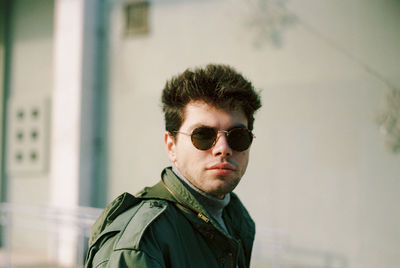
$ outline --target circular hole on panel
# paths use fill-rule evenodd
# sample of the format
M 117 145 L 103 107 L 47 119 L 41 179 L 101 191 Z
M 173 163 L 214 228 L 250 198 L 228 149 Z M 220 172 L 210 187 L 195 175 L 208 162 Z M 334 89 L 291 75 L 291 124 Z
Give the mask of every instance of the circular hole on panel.
M 32 162 L 36 161 L 38 159 L 38 155 L 36 151 L 32 151 L 30 154 L 30 158 Z
M 18 132 L 17 130 L 16 137 L 19 142 L 22 142 L 23 141 L 24 135 L 23 131 L 19 130 Z
M 18 109 L 20 110 L 17 110 L 17 114 L 15 115 L 17 115 L 17 119 L 22 120 L 23 120 L 25 115 L 23 110 L 22 109 Z
M 39 135 L 37 130 L 35 129 L 31 131 L 31 139 L 33 140 L 37 140 L 38 136 Z
M 21 152 L 17 152 L 15 155 L 15 158 L 17 162 L 22 162 L 23 160 L 23 154 Z
M 32 117 L 32 118 L 37 119 L 39 116 L 39 109 L 37 108 L 33 108 L 31 113 Z

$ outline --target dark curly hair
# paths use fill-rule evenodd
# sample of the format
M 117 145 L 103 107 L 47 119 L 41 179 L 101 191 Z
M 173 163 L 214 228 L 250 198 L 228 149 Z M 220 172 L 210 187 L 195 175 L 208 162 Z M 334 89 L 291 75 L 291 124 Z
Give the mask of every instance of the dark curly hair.
M 232 67 L 225 65 L 209 64 L 204 68 L 186 69 L 183 73 L 173 77 L 167 81 L 162 93 L 162 106 L 164 114 L 166 130 L 174 136 L 181 126 L 184 119 L 184 109 L 187 104 L 192 101 L 202 101 L 218 108 L 227 109 L 242 109 L 248 121 L 248 128 L 252 131 L 254 122 L 254 114 L 261 106 L 260 96 L 255 90 L 252 84 Z

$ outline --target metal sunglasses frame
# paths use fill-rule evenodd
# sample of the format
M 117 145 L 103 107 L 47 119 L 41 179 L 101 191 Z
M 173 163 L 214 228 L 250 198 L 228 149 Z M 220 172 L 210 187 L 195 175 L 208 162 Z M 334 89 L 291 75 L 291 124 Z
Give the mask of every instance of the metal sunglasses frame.
M 225 134 L 228 140 L 228 137 L 232 131 L 237 129 L 246 130 L 252 136 L 252 140 L 255 138 L 257 137 L 252 133 L 252 131 L 246 128 L 238 127 L 233 128 L 229 130 L 218 130 L 214 128 L 210 127 L 197 127 L 199 128 L 195 128 L 190 134 L 188 133 L 177 131 L 172 131 L 175 133 L 184 134 L 182 135 L 190 136 L 193 145 L 194 147 L 200 150 L 208 150 L 214 147 L 217 142 L 219 138 L 218 133 L 225 133 Z M 217 134 L 211 146 L 207 149 L 201 149 L 196 146 L 193 140 L 193 137 L 192 137 L 195 130 L 199 129 L 202 128 L 212 129 L 217 132 Z M 249 145 L 244 151 L 248 149 L 252 143 L 252 141 L 251 142 Z M 233 149 L 231 145 L 228 141 L 228 145 Z

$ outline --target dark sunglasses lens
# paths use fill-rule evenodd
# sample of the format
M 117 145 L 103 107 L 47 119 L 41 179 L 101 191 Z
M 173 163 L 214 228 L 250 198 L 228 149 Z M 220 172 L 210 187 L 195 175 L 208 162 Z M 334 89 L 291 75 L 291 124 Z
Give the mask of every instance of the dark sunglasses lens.
M 217 136 L 217 131 L 212 128 L 205 127 L 201 127 L 194 130 L 191 136 L 192 142 L 195 147 L 200 150 L 207 150 L 211 148 L 213 146 Z
M 228 143 L 231 148 L 236 151 L 243 151 L 247 150 L 250 146 L 252 142 L 253 138 L 253 136 L 250 131 L 244 128 L 236 128 L 238 129 L 233 129 L 229 132 L 228 139 Z

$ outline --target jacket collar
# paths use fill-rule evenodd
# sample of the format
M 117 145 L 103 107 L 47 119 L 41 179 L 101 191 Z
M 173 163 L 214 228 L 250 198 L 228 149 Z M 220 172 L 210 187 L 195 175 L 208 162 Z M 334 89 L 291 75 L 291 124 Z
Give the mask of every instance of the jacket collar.
M 219 225 L 183 184 L 174 172 L 173 172 L 171 167 L 166 167 L 161 174 L 161 181 L 152 187 L 145 187 L 142 191 L 135 195 L 136 198 L 141 199 L 160 199 L 169 201 L 176 204 L 179 209 L 181 209 L 185 216 L 196 226 L 206 230 L 217 229 L 226 236 L 230 237 L 239 235 L 240 236 L 249 236 L 254 238 L 254 223 L 239 199 L 234 193 L 231 193 L 231 201 L 224 210 L 223 215 L 226 224 L 231 235 L 221 228 Z
M 222 229 L 219 225 L 201 204 L 183 184 L 176 174 L 172 171 L 172 167 L 167 167 L 162 172 L 161 177 L 161 181 L 153 187 L 146 188 L 138 194 L 138 197 L 146 199 L 151 198 L 162 199 L 174 202 L 184 213 L 189 220 L 193 222 L 197 226 L 202 226 L 205 228 L 212 228 L 212 226 L 224 234 L 230 236 L 226 231 Z
M 225 236 L 231 239 L 235 239 L 240 238 L 245 245 L 245 247 L 251 249 L 255 234 L 255 224 L 245 208 L 236 194 L 231 193 L 231 201 L 224 210 L 223 215 L 229 233 L 222 229 L 219 225 L 209 214 L 182 183 L 170 167 L 163 169 L 162 176 L 162 181 L 154 187 L 156 187 L 164 182 L 164 193 L 166 185 L 173 193 L 166 191 L 170 195 L 167 200 L 173 201 L 180 204 L 185 207 L 190 206 L 193 210 L 189 212 L 184 209 L 182 209 L 187 218 L 189 219 L 200 232 L 206 235 L 216 229 Z M 199 220 L 199 216 L 196 217 L 196 213 L 201 213 L 209 219 L 209 222 Z

